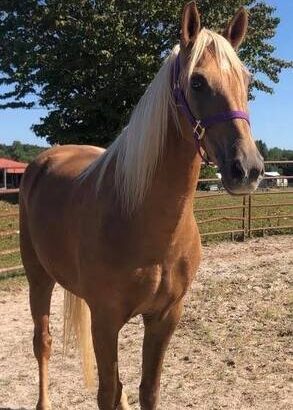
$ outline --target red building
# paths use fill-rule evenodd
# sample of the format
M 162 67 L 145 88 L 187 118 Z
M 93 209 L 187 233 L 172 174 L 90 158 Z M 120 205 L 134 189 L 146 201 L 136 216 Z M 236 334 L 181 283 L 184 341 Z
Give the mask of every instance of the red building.
M 4 158 L 0 158 L 0 189 L 3 189 L 18 188 L 20 183 L 21 178 L 25 170 L 28 165 L 27 163 L 18 162 L 13 160 Z

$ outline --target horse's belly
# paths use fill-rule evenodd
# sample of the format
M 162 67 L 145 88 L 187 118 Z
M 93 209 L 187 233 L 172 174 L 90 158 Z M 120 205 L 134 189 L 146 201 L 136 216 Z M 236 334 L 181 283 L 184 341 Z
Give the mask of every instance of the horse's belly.
M 58 205 L 51 206 L 51 203 L 42 194 L 42 189 L 34 199 L 28 212 L 29 231 L 34 250 L 39 261 L 48 274 L 54 278 L 57 282 L 67 289 L 72 291 L 78 288 L 79 282 L 78 253 L 75 230 L 74 229 L 74 218 L 68 217 L 73 210 L 64 198 L 58 201 Z M 66 192 L 63 196 L 66 197 Z

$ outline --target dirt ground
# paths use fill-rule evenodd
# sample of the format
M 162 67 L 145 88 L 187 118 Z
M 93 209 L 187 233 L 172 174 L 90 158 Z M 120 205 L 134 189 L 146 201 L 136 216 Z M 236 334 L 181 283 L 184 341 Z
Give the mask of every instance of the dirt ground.
M 293 301 L 292 283 L 293 279 L 293 251 L 292 236 L 276 236 L 268 238 L 251 240 L 245 243 L 222 243 L 204 247 L 204 259 L 198 277 L 186 299 L 184 315 L 168 350 L 163 373 L 160 410 L 177 410 L 192 409 L 205 410 L 228 409 L 255 409 L 270 410 L 293 409 L 293 363 L 292 359 L 293 345 L 292 313 Z M 0 327 L 1 331 L 0 352 L 0 409 L 28 410 L 34 408 L 37 398 L 37 366 L 32 351 L 32 324 L 28 304 L 28 290 L 24 280 L 15 279 L 0 282 Z M 62 361 L 62 318 L 63 294 L 61 288 L 56 288 L 52 303 L 51 329 L 53 337 L 53 352 L 50 365 L 50 387 L 53 409 L 74 409 L 87 410 L 96 409 L 95 393 L 88 393 L 83 386 L 78 356 L 73 350 L 66 359 Z M 122 330 L 120 340 L 120 372 L 133 410 L 139 409 L 138 400 L 138 388 L 140 377 L 141 351 L 143 328 L 140 318 L 136 318 Z

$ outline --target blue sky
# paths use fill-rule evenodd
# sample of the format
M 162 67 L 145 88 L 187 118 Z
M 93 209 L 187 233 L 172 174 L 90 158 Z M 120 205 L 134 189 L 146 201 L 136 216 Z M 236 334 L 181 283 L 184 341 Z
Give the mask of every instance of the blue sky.
M 293 68 L 282 72 L 279 83 L 274 85 L 274 94 L 272 95 L 260 92 L 256 94 L 256 100 L 250 103 L 250 111 L 254 136 L 257 139 L 261 139 L 265 141 L 269 147 L 277 146 L 283 148 L 293 149 Z M 289 60 L 293 60 L 293 1 L 281 0 L 271 0 L 265 2 L 277 7 L 276 14 L 282 19 L 278 27 L 277 34 L 273 40 L 273 43 L 276 47 L 276 55 L 281 58 Z
M 264 140 L 269 147 L 277 146 L 281 148 L 293 149 L 293 69 L 283 71 L 280 77 L 280 82 L 274 86 L 275 93 L 271 95 L 259 92 L 256 95 L 256 100 L 250 103 L 250 110 L 253 133 L 255 138 Z M 24 143 L 31 143 L 41 145 L 47 145 L 44 139 L 37 138 L 30 129 L 31 125 L 38 122 L 41 117 L 46 115 L 46 110 L 40 109 L 27 110 L 19 109 L 13 110 L 9 109 L 4 111 L 0 110 L 0 143 L 10 144 L 16 139 Z M 272 5 L 277 8 L 276 15 L 282 18 L 276 36 L 273 40 L 273 43 L 276 47 L 276 56 L 289 60 L 293 60 L 293 1 L 283 0 L 268 0 L 265 2 Z

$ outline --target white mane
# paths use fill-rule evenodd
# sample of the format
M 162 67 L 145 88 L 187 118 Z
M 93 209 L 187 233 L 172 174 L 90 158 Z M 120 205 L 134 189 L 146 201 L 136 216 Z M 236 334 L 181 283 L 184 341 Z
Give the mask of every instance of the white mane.
M 130 214 L 141 204 L 152 182 L 155 170 L 163 152 L 167 135 L 168 119 L 170 109 L 175 122 L 179 125 L 176 108 L 172 94 L 171 79 L 173 64 L 180 50 L 180 46 L 176 45 L 164 62 L 161 68 L 139 101 L 132 114 L 128 125 L 104 153 L 100 158 L 96 160 L 80 175 L 81 180 L 91 173 L 101 164 L 100 174 L 97 183 L 98 191 L 108 166 L 110 162 L 115 161 L 115 188 L 125 211 Z M 198 63 L 207 47 L 212 46 L 218 64 L 221 70 L 233 70 L 234 73 L 239 74 L 245 69 L 229 42 L 221 36 L 206 29 L 202 29 L 192 50 L 188 69 L 182 75 L 182 83 L 187 92 L 190 78 L 195 67 Z

